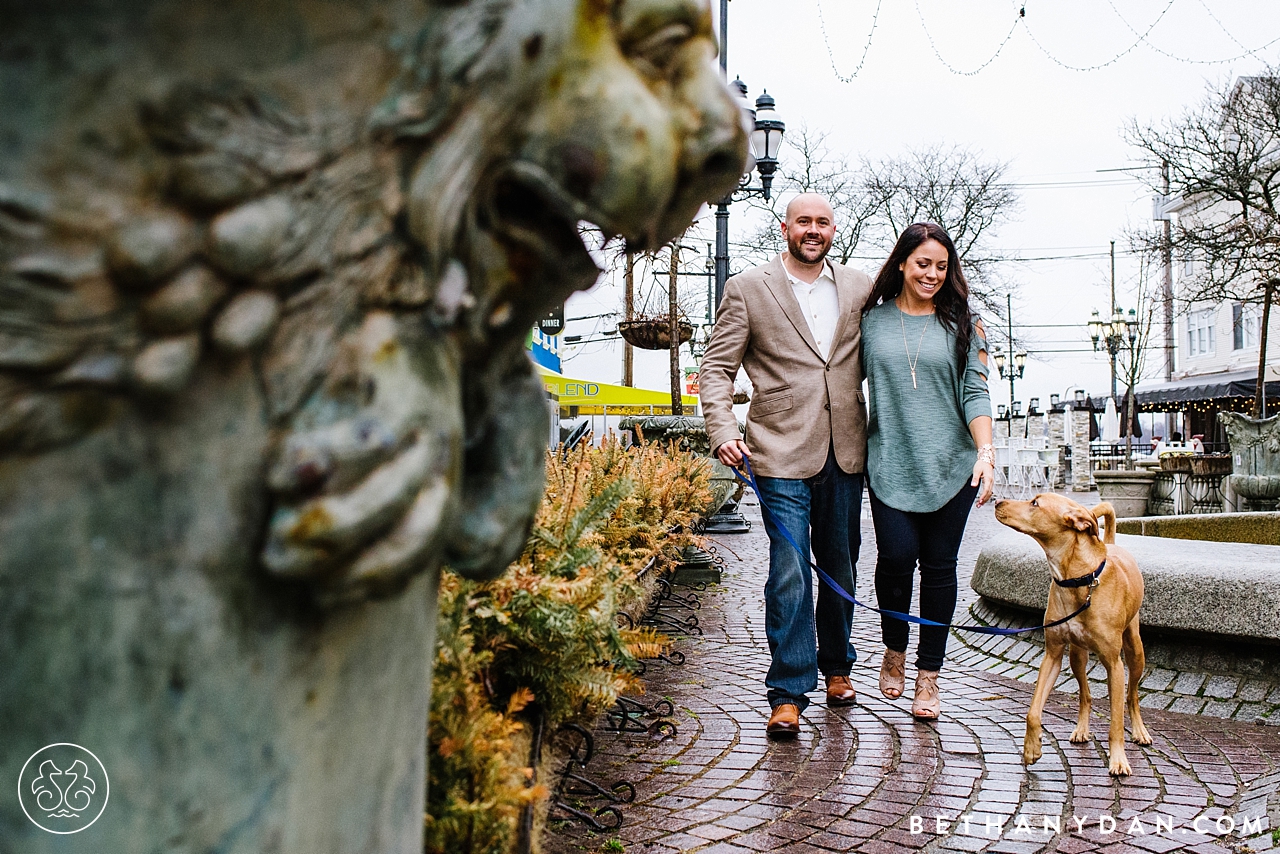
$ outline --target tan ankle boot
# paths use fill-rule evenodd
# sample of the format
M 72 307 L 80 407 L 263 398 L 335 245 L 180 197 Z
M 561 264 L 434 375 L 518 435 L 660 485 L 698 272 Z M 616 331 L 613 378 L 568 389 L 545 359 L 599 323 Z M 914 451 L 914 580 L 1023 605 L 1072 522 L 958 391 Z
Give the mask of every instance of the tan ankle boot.
M 886 698 L 895 699 L 901 696 L 905 688 L 905 652 L 886 649 L 883 656 L 879 679 L 879 689 Z
M 939 671 L 918 670 L 916 679 L 912 709 L 912 715 L 919 721 L 935 721 L 939 718 L 941 705 L 937 682 L 939 675 Z

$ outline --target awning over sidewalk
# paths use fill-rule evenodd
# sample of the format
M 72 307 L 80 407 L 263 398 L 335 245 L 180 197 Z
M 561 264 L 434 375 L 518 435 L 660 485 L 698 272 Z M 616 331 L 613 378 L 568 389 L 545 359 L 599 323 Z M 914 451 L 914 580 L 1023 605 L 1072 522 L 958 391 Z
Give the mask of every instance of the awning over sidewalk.
M 547 391 L 556 396 L 562 410 L 569 407 L 577 407 L 579 415 L 617 415 L 667 413 L 671 411 L 671 392 L 629 387 L 567 377 L 544 367 L 538 366 Z M 682 394 L 682 401 L 687 412 L 698 405 L 698 397 Z
M 1232 398 L 1252 398 L 1255 392 L 1257 375 L 1256 370 L 1195 376 L 1138 389 L 1134 394 L 1140 410 L 1159 410 L 1162 406 L 1173 411 L 1182 408 L 1177 404 Z M 1280 398 L 1280 381 L 1267 381 L 1265 390 L 1268 401 Z

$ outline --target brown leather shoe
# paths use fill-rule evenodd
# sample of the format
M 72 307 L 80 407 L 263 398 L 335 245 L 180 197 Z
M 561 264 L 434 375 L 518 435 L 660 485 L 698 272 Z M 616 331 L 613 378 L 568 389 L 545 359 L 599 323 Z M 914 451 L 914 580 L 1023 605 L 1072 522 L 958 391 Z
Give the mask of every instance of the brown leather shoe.
M 836 707 L 853 706 L 856 701 L 856 695 L 849 678 L 845 676 L 827 676 L 826 681 L 826 694 L 828 706 Z
M 783 703 L 773 708 L 766 729 L 768 736 L 775 738 L 786 738 L 793 737 L 799 734 L 799 709 L 795 704 Z

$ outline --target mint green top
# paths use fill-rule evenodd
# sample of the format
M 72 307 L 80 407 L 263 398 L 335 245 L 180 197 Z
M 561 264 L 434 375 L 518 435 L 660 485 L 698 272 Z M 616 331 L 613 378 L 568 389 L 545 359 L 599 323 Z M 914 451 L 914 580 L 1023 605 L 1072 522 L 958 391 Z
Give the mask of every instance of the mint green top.
M 861 321 L 863 367 L 868 381 L 868 446 L 867 469 L 870 486 L 878 500 L 897 509 L 910 512 L 931 512 L 942 507 L 970 482 L 978 453 L 968 425 L 975 418 L 992 414 L 985 367 L 978 356 L 988 345 L 975 328 L 963 373 L 957 367 L 954 333 L 948 333 L 934 315 L 913 316 L 901 312 L 893 300 L 870 309 Z M 913 388 L 910 364 L 915 363 L 916 382 Z

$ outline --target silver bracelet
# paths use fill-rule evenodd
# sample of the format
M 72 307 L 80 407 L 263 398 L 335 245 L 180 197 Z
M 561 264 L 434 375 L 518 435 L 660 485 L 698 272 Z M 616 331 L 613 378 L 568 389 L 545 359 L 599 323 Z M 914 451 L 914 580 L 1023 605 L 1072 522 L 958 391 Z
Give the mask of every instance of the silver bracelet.
M 994 466 L 996 457 L 995 450 L 992 444 L 988 444 L 981 446 L 978 450 L 978 460 L 986 462 Z

